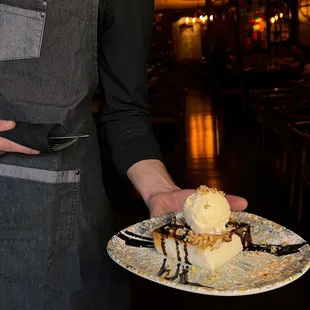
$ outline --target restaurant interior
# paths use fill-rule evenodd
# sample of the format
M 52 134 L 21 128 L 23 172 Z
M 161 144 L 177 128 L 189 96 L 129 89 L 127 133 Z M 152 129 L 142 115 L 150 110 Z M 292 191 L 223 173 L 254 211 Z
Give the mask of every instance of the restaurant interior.
M 310 0 L 156 0 L 153 24 L 153 33 L 147 64 L 150 109 L 150 118 L 168 170 L 177 185 L 183 188 L 196 188 L 203 184 L 223 190 L 227 193 L 242 196 L 248 200 L 248 211 L 276 222 L 294 231 L 310 242 L 309 216 L 310 188 Z M 146 309 L 197 309 L 202 307 L 216 309 L 239 309 L 243 307 L 262 306 L 266 309 L 295 307 L 299 309 L 310 309 L 310 273 L 280 289 L 263 294 L 241 297 L 212 297 L 175 290 L 130 274 L 133 294 L 131 305 L 133 310 Z M 148 218 L 148 211 L 141 198 L 129 183 L 118 175 L 109 157 L 109 152 L 103 152 L 103 161 L 104 180 L 113 209 L 118 230 Z M 92 103 L 94 118 L 98 120 L 98 107 L 100 103 L 100 90 L 94 95 Z

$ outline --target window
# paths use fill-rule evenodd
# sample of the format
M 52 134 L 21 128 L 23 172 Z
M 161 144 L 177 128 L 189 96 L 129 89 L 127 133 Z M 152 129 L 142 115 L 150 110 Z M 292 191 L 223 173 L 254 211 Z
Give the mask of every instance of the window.
M 286 41 L 290 38 L 291 34 L 291 8 L 286 1 L 268 1 L 268 5 L 270 20 L 270 42 L 281 42 Z
M 266 0 L 242 0 L 239 2 L 240 16 L 240 38 L 243 43 L 245 52 L 253 52 L 267 49 L 266 24 Z
M 302 44 L 306 46 L 310 46 L 310 38 L 309 34 L 310 28 L 310 0 L 299 0 L 298 3 L 298 19 L 299 23 L 298 28 L 298 39 Z

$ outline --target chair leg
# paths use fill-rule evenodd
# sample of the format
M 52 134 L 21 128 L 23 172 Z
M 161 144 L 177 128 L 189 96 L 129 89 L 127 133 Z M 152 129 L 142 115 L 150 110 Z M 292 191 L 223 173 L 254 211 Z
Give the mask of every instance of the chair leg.
M 290 196 L 290 207 L 293 207 L 294 205 L 295 196 L 296 176 L 296 165 L 293 160 L 292 169 L 292 177 L 291 181 Z

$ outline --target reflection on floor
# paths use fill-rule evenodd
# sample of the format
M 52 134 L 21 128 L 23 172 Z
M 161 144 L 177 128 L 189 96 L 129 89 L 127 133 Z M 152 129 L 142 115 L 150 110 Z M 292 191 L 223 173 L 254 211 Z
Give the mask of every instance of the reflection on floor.
M 209 97 L 207 95 L 203 96 L 196 90 L 191 90 L 188 95 L 187 102 L 187 112 L 186 117 L 187 131 L 187 149 L 186 176 L 187 186 L 195 188 L 202 184 L 207 184 L 211 187 L 222 188 L 222 184 L 219 172 L 217 168 L 216 158 L 220 151 L 220 135 L 219 131 L 218 118 L 213 112 Z
M 268 218 L 299 232 L 305 237 L 309 237 L 309 227 L 303 230 L 295 223 L 292 211 L 288 206 L 287 194 L 277 185 L 277 178 L 270 173 L 268 163 L 257 150 L 255 133 L 251 124 L 246 125 L 238 113 L 220 113 L 211 105 L 211 101 L 208 95 L 198 89 L 190 89 L 187 99 L 186 110 L 186 150 L 183 154 L 167 154 L 172 151 L 162 148 L 167 157 L 172 159 L 168 166 L 177 182 L 189 188 L 195 188 L 203 183 L 221 189 L 228 193 L 244 196 L 249 202 L 248 212 L 255 213 Z M 281 289 L 259 295 L 247 296 L 242 298 L 218 297 L 205 296 L 174 290 L 151 282 L 130 274 L 133 289 L 132 310 L 147 309 L 191 309 L 210 308 L 219 310 L 224 309 L 239 309 L 245 307 L 260 306 L 270 310 L 276 307 L 286 309 L 291 306 L 302 310 L 310 309 L 309 287 L 310 279 L 310 272 L 299 280 Z M 146 208 L 141 202 L 134 200 L 131 205 L 123 204 L 119 201 L 113 202 L 119 205 L 115 210 L 117 221 L 120 228 L 145 219 L 148 215 Z M 180 167 L 178 160 L 187 164 L 183 177 L 179 172 L 174 174 L 175 166 Z M 162 146 L 170 145 L 164 141 L 168 136 L 159 132 L 158 138 Z M 240 129 L 247 125 L 246 130 Z

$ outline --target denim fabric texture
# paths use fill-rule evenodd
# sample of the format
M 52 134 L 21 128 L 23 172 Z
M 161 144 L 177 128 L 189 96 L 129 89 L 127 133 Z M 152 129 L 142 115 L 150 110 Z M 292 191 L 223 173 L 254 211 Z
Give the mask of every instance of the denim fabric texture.
M 45 11 L 39 11 L 27 10 L 22 8 L 0 3 L 0 43 L 1 41 L 0 50 L 0 61 L 7 60 L 32 58 L 40 56 L 41 47 L 44 30 L 46 14 Z
M 81 133 L 91 135 L 62 152 L 32 156 L 8 153 L 0 156 L 0 309 L 11 310 L 128 310 L 130 294 L 125 272 L 111 260 L 106 252 L 106 245 L 110 237 L 116 232 L 102 180 L 99 148 L 96 129 L 91 112 L 90 100 L 97 83 L 97 34 L 98 0 L 0 0 L 0 119 L 6 119 L 34 124 L 60 124 L 70 133 Z

